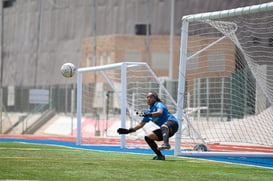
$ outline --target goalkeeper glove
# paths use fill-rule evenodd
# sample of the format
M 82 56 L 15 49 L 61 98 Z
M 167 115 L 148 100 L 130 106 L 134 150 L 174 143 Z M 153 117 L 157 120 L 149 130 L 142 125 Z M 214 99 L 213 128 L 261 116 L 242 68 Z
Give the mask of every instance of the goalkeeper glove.
M 148 113 L 140 112 L 141 113 L 137 112 L 135 113 L 141 117 L 152 117 L 152 113 Z
M 132 128 L 127 129 L 125 128 L 118 128 L 117 132 L 120 134 L 128 134 L 134 132 L 136 131 Z

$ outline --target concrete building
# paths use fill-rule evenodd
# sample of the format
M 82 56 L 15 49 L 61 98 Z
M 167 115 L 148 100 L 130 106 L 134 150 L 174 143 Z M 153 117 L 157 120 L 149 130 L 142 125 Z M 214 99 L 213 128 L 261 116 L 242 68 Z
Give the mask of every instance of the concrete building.
M 169 78 L 169 73 L 168 75 L 170 69 L 169 64 L 169 44 L 170 40 L 169 36 L 151 36 L 150 39 L 149 51 L 147 54 L 146 41 L 146 36 L 122 35 L 109 35 L 105 36 L 98 36 L 96 40 L 97 48 L 97 55 L 96 66 L 98 66 L 115 63 L 126 61 L 127 62 L 146 62 L 149 64 L 158 77 Z M 92 38 L 88 38 L 83 41 L 82 54 L 82 66 L 85 67 L 93 66 L 93 42 L 94 42 Z M 227 51 L 220 53 L 227 59 L 223 64 L 229 65 L 228 68 L 235 70 L 235 48 L 233 44 L 229 40 L 225 40 L 226 43 L 224 43 L 226 47 L 222 49 Z M 179 58 L 180 54 L 179 50 L 180 46 L 180 36 L 174 36 L 174 60 L 172 70 L 173 68 L 173 75 L 172 80 L 177 80 L 178 78 Z M 217 40 L 217 38 L 213 39 L 213 38 L 208 39 L 204 38 L 190 37 L 190 39 L 196 39 L 195 41 L 189 40 L 189 42 L 194 42 L 199 44 L 210 43 Z M 203 59 L 198 61 L 201 64 L 208 64 L 208 58 L 205 60 Z M 200 70 L 193 68 L 188 71 L 200 71 Z M 200 77 L 209 76 L 199 74 Z M 198 50 L 191 49 L 190 51 L 194 52 Z M 213 50 L 206 52 L 209 53 L 213 53 Z M 213 73 L 219 74 L 220 70 Z M 148 57 L 149 61 L 147 62 L 147 57 Z
M 3 10 L 1 15 L 2 25 L 2 59 L 1 64 L 3 67 L 3 87 L 12 86 L 39 86 L 72 83 L 76 82 L 75 77 L 71 79 L 64 79 L 61 75 L 59 70 L 62 64 L 66 62 L 72 62 L 78 67 L 86 66 L 81 64 L 86 55 L 82 50 L 84 39 L 91 37 L 95 37 L 105 35 L 135 35 L 135 28 L 137 24 L 151 24 L 151 39 L 164 42 L 159 44 L 168 50 L 169 43 L 168 38 L 170 31 L 171 2 L 175 2 L 174 15 L 174 23 L 173 27 L 175 36 L 180 36 L 181 19 L 184 15 L 212 11 L 235 8 L 244 6 L 271 2 L 271 0 L 250 0 L 246 1 L 230 0 L 190 0 L 192 1 L 178 0 L 173 1 L 165 0 L 76 0 L 16 0 L 3 0 Z M 131 52 L 127 52 L 124 57 L 115 57 L 116 60 L 123 61 L 132 56 L 151 63 L 154 61 L 151 55 L 151 60 L 148 60 L 143 53 L 140 57 L 137 53 Z M 110 56 L 105 52 L 101 55 L 98 49 L 96 56 L 96 62 L 99 62 L 100 57 Z M 165 57 L 165 62 L 162 66 L 168 65 L 168 51 L 159 57 Z M 178 48 L 175 37 L 175 56 L 172 58 L 177 60 Z M 151 45 L 151 50 L 159 45 Z M 174 72 L 177 72 L 176 67 L 174 67 Z M 142 45 L 142 51 L 145 51 Z M 163 39 L 160 40 L 161 35 Z

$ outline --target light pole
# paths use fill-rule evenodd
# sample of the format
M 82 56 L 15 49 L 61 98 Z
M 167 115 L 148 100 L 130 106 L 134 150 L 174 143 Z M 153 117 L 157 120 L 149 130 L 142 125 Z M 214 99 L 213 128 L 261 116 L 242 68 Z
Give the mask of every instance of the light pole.
M 0 82 L 0 134 L 2 134 L 2 118 L 3 102 L 3 35 L 4 27 L 3 29 L 4 21 L 3 23 L 4 19 L 3 17 L 4 13 L 3 8 L 4 0 L 2 0 L 1 3 L 1 31 L 1 52 L 0 50 L 1 54 L 1 65 Z
M 146 26 L 146 63 L 151 66 L 150 55 L 150 30 L 151 32 L 150 27 L 150 12 L 151 10 L 150 5 L 150 1 L 148 0 L 145 2 L 147 3 L 146 6 L 146 19 L 147 17 Z
M 174 47 L 173 43 L 174 39 L 174 21 L 175 5 L 175 0 L 171 0 L 171 7 L 170 24 L 170 45 L 169 49 L 170 47 L 169 54 L 170 52 L 169 57 L 169 79 L 172 80 L 173 78 L 173 59 Z

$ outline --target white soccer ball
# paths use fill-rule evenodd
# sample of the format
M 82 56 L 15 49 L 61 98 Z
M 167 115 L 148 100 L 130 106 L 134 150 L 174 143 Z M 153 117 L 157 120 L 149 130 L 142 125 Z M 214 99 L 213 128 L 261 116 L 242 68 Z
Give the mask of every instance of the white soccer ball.
M 60 69 L 63 76 L 67 78 L 73 77 L 74 73 L 75 75 L 76 68 L 74 64 L 70 63 L 64 63 L 61 67 L 61 69 Z

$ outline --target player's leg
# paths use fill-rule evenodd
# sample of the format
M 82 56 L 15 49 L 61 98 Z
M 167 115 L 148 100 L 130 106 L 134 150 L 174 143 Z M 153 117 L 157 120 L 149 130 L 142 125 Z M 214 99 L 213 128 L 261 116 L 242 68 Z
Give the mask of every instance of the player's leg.
M 169 143 L 169 129 L 167 125 L 165 124 L 163 124 L 160 129 L 161 129 L 162 134 L 163 138 L 163 142 L 164 142 L 162 146 L 158 147 L 158 150 L 168 149 L 172 148 L 171 147 Z
M 158 147 L 158 150 L 161 150 L 170 149 L 171 147 L 169 143 L 169 137 L 173 136 L 177 131 L 178 129 L 178 124 L 176 122 L 172 121 L 168 120 L 170 121 L 168 121 L 161 126 L 162 138 L 164 142 L 162 146 Z
M 165 156 L 163 155 L 162 155 L 161 151 L 157 149 L 158 147 L 156 143 L 154 142 L 157 141 L 161 141 L 162 139 L 161 131 L 162 130 L 158 129 L 150 133 L 145 136 L 145 140 L 150 147 L 155 153 L 157 155 L 152 159 L 157 160 L 165 160 Z

